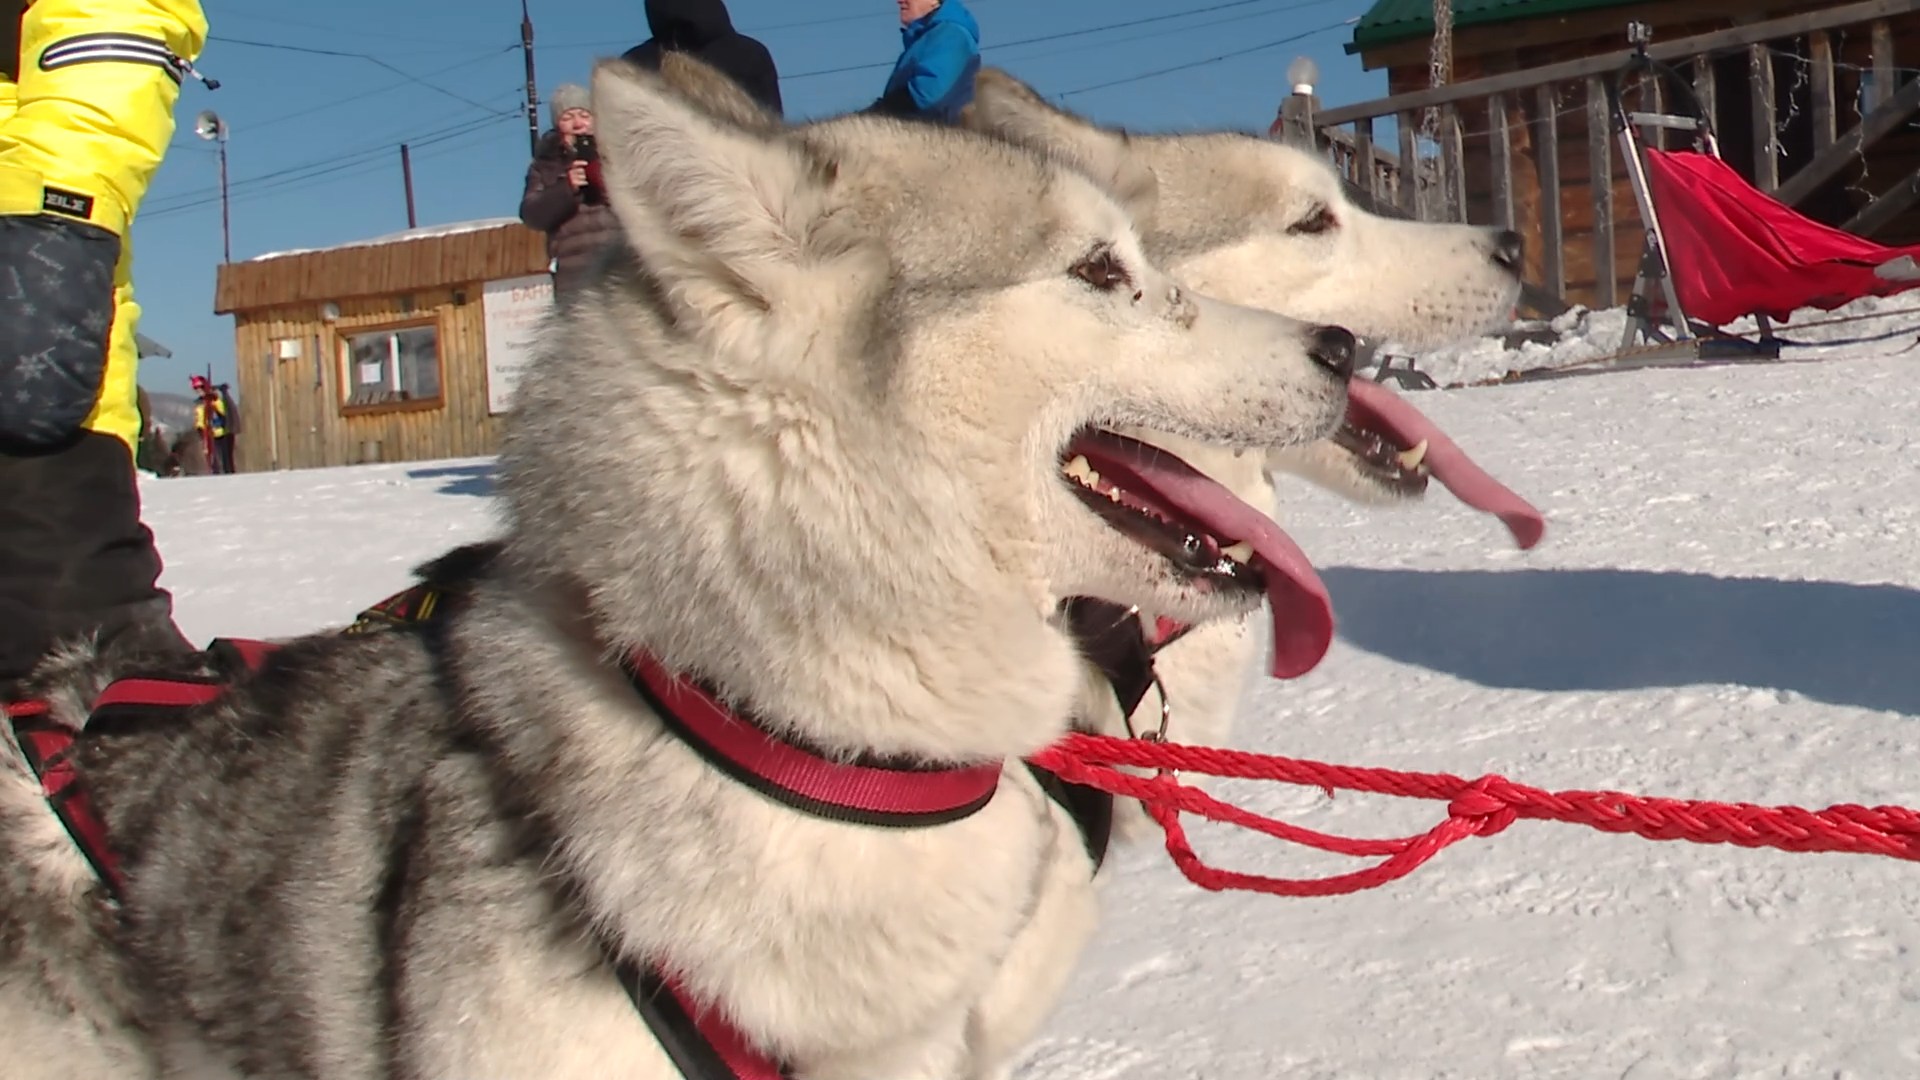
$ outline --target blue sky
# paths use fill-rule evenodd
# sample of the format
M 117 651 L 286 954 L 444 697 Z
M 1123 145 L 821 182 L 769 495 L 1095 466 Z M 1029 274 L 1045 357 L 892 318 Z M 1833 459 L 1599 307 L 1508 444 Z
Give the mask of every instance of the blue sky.
M 136 294 L 144 310 L 139 329 L 176 353 L 142 363 L 141 382 L 154 390 L 182 390 L 190 373 L 210 367 L 228 380 L 234 368 L 232 319 L 212 314 L 212 292 L 222 247 L 216 154 L 192 132 L 194 115 L 211 107 L 228 123 L 233 258 L 344 242 L 404 229 L 406 214 L 398 146 L 411 146 L 417 215 L 422 225 L 515 214 L 528 157 L 518 0 L 335 0 L 204 0 L 213 38 L 197 66 L 223 85 L 213 93 L 189 80 L 176 111 L 177 134 L 134 228 Z M 1141 130 L 1225 127 L 1265 131 L 1286 89 L 1284 71 L 1295 55 L 1312 55 L 1321 65 L 1320 98 L 1331 107 L 1385 94 L 1384 73 L 1367 73 L 1341 49 L 1368 0 L 967 0 L 981 24 L 985 61 L 1007 68 L 1079 112 Z M 765 41 L 779 66 L 788 116 L 820 116 L 863 106 L 875 98 L 899 48 L 897 11 L 889 0 L 728 0 L 736 27 Z M 584 82 L 594 58 L 618 53 L 649 36 L 641 0 L 531 0 L 540 94 L 563 82 Z

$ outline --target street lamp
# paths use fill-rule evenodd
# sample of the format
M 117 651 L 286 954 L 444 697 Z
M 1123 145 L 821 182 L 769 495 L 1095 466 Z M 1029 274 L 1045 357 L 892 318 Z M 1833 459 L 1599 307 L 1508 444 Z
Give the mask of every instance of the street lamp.
M 1319 105 L 1313 91 L 1319 72 L 1316 62 L 1310 57 L 1302 55 L 1295 58 L 1286 69 L 1286 77 L 1291 89 L 1290 94 L 1282 99 L 1279 113 L 1269 130 L 1269 135 L 1305 149 L 1317 150 L 1319 142 L 1313 119 Z
M 223 248 L 223 263 L 231 263 L 227 154 L 228 126 L 218 114 L 211 110 L 203 110 L 196 118 L 194 130 L 197 135 L 205 140 L 216 141 L 218 148 L 220 195 L 221 201 Z
M 1303 55 L 1295 58 L 1286 70 L 1286 77 L 1294 95 L 1311 96 L 1320 73 L 1317 64 L 1311 57 Z

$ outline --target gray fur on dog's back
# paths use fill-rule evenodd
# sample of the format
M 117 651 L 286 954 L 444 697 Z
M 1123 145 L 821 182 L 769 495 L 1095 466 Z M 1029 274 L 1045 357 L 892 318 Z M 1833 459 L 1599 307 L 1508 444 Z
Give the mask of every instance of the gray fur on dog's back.
M 244 681 L 216 704 L 187 717 L 179 730 L 85 740 L 82 763 L 117 846 L 129 853 L 126 943 L 138 978 L 168 1011 L 144 1018 L 163 1031 L 177 1008 L 221 1042 L 244 1048 L 234 1063 L 248 1075 L 373 1075 L 385 1070 L 383 1047 L 366 1034 L 390 1029 L 389 989 L 403 982 L 408 954 L 396 937 L 410 860 L 425 855 L 426 779 L 451 752 L 443 670 L 419 634 L 396 631 L 358 637 L 325 636 L 300 640 L 273 656 L 261 677 Z M 300 986 L 289 994 L 287 974 L 296 972 Z

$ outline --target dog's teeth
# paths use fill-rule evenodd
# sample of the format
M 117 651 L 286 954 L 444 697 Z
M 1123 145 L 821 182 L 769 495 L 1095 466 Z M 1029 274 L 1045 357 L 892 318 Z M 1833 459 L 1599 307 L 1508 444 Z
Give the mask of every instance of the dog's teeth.
M 1116 504 L 1121 502 L 1121 494 L 1117 488 L 1113 488 L 1108 491 L 1110 500 Z
M 1428 448 L 1428 441 L 1423 439 L 1413 447 L 1396 455 L 1397 462 L 1405 469 L 1413 469 L 1418 467 L 1424 459 Z
M 1240 541 L 1222 549 L 1221 554 L 1227 558 L 1242 564 L 1250 563 L 1253 557 L 1253 548 L 1249 541 Z
M 1095 475 L 1085 455 L 1075 455 L 1062 469 L 1063 473 L 1069 477 L 1082 482 L 1089 482 Z

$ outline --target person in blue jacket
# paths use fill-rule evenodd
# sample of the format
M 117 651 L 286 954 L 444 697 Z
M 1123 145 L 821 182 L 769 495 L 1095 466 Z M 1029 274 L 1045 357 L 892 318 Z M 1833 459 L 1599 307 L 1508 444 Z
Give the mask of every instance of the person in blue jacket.
M 975 19 L 960 0 L 897 0 L 902 26 L 903 51 L 889 77 L 883 94 L 873 108 L 882 113 L 947 122 L 957 121 L 961 109 L 972 100 L 975 76 L 980 66 L 979 29 Z

